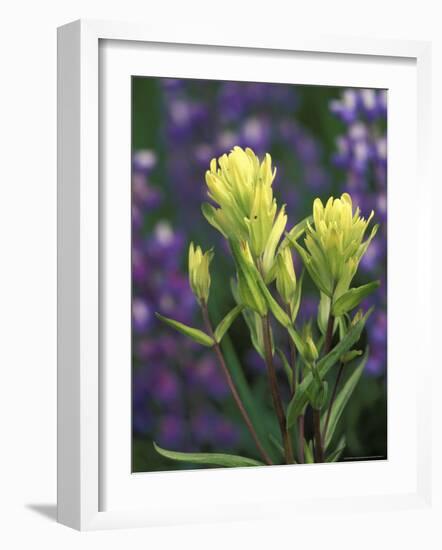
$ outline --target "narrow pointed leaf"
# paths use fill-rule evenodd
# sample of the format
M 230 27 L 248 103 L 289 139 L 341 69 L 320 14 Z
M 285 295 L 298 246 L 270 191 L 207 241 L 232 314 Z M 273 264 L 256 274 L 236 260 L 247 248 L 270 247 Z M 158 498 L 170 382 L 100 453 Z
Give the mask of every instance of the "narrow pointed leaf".
M 216 342 L 220 343 L 223 337 L 239 314 L 243 309 L 243 305 L 237 305 L 226 315 L 218 325 L 214 333 Z
M 162 321 L 176 330 L 189 337 L 200 344 L 208 347 L 212 347 L 215 343 L 213 339 L 208 335 L 204 332 L 198 329 L 190 327 L 184 324 L 169 318 L 165 317 L 158 313 L 156 313 L 157 318 L 158 318 Z
M 307 227 L 308 223 L 311 223 L 313 220 L 312 216 L 308 216 L 300 222 L 293 227 L 289 232 L 287 232 L 285 237 L 281 243 L 279 250 L 280 251 L 287 246 L 292 242 L 297 240 L 300 236 L 301 237 Z
M 331 298 L 322 292 L 320 294 L 320 300 L 318 310 L 317 319 L 317 323 L 321 333 L 324 335 L 326 334 L 327 327 L 331 304 Z
M 363 357 L 356 361 L 357 367 L 353 369 L 351 364 L 343 368 L 351 370 L 351 374 L 344 384 L 342 388 L 337 395 L 334 403 L 332 409 L 325 439 L 325 449 L 329 445 L 331 441 L 339 420 L 341 417 L 345 407 L 349 400 L 357 384 L 360 379 L 368 357 L 368 347 Z M 324 414 L 321 420 L 322 430 L 324 427 L 326 415 Z
M 292 323 L 295 323 L 297 315 L 298 314 L 301 300 L 303 280 L 304 278 L 305 270 L 303 269 L 300 277 L 297 283 L 294 297 L 292 301 L 291 308 L 291 319 Z
M 160 447 L 154 442 L 153 444 L 156 451 L 163 456 L 172 460 L 197 464 L 201 464 L 228 467 L 239 467 L 262 466 L 265 465 L 261 462 L 250 458 L 237 455 L 233 455 L 217 453 L 195 453 L 179 452 L 167 450 Z
M 311 258 L 307 252 L 300 244 L 295 241 L 293 241 L 289 238 L 290 241 L 296 249 L 301 257 L 304 266 L 308 272 L 312 280 L 319 290 L 331 298 L 332 293 L 331 289 L 327 288 L 323 283 L 319 275 L 312 264 Z
M 226 362 L 228 368 L 245 407 L 249 414 L 255 428 L 261 441 L 266 443 L 266 436 L 272 428 L 272 418 L 269 419 L 268 411 L 264 403 L 256 395 L 256 387 L 251 388 L 246 378 L 241 364 L 237 356 L 236 350 L 231 341 L 228 332 L 224 337 L 221 346 Z M 265 449 L 272 459 L 277 463 L 279 456 L 274 453 L 272 446 L 264 444 Z
M 279 458 L 284 459 L 285 459 L 285 454 L 283 446 L 280 442 L 274 435 L 270 433 L 268 436 L 269 440 L 273 446 L 274 449 L 278 452 L 279 456 Z
M 252 344 L 256 351 L 263 359 L 265 358 L 263 341 L 262 334 L 262 330 L 261 317 L 251 309 L 244 307 L 242 310 L 242 315 L 248 327 Z M 237 304 L 242 305 L 239 297 L 237 285 L 233 278 L 231 281 L 231 288 L 234 299 Z
M 266 315 L 267 311 L 267 304 L 258 287 L 254 271 L 257 271 L 255 267 L 245 259 L 243 254 L 240 248 L 240 244 L 236 241 L 230 240 L 230 245 L 237 269 L 238 269 L 239 289 L 239 296 L 243 299 L 244 305 L 252 309 L 262 316 Z
M 287 314 L 274 298 L 257 270 L 255 270 L 255 277 L 262 294 L 264 297 L 270 310 L 278 322 L 285 327 L 300 354 L 304 357 L 304 346 L 300 336 L 292 324 L 290 317 Z
M 286 375 L 289 383 L 290 388 L 292 388 L 293 384 L 293 371 L 283 351 L 279 348 L 276 349 L 278 355 L 280 358 Z
M 264 281 L 257 269 L 251 266 L 253 275 L 260 290 L 266 301 L 269 308 L 276 319 L 282 326 L 286 327 L 291 324 L 290 318 L 280 305 L 278 303 L 272 295 Z
M 321 380 L 325 377 L 327 373 L 343 354 L 347 352 L 359 339 L 368 317 L 371 313 L 373 309 L 370 309 L 361 320 L 356 323 L 348 332 L 342 340 L 326 355 L 317 362 L 317 367 Z M 287 425 L 290 429 L 295 423 L 297 418 L 303 411 L 309 400 L 308 396 L 313 387 L 314 381 L 311 371 L 304 378 L 301 384 L 299 384 L 295 395 L 289 404 L 287 412 Z
M 327 463 L 337 462 L 345 448 L 346 444 L 346 440 L 344 435 L 340 440 L 338 444 L 336 449 L 327 456 L 326 461 Z
M 311 442 L 307 443 L 307 441 L 304 441 L 304 455 L 305 463 L 310 464 L 314 463 L 314 458 L 312 446 Z
M 264 359 L 265 355 L 263 339 L 261 317 L 257 313 L 247 309 L 243 309 L 243 316 L 249 329 L 251 340 L 254 347 L 260 356 Z
M 298 351 L 303 358 L 305 357 L 305 347 L 303 341 L 301 337 L 294 327 L 291 325 L 287 325 L 286 329 L 290 337 Z
M 365 285 L 355 288 L 350 289 L 337 299 L 332 308 L 334 317 L 340 316 L 353 309 L 358 306 L 363 299 L 379 287 L 380 283 L 379 281 L 375 281 Z

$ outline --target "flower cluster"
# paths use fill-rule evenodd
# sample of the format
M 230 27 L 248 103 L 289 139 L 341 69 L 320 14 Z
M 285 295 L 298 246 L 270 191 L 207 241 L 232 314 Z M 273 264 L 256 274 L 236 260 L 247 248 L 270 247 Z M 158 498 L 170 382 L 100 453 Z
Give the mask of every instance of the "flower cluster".
M 308 223 L 306 232 L 305 243 L 307 251 L 298 246 L 296 247 L 302 256 L 306 268 L 318 288 L 329 297 L 337 300 L 347 291 L 356 273 L 360 261 L 376 233 L 379 226 L 374 226 L 368 239 L 363 241 L 364 236 L 374 212 L 372 211 L 367 220 L 360 216 L 359 207 L 353 213 L 352 200 L 348 193 L 344 193 L 340 199 L 329 198 L 325 207 L 319 198 L 314 201 L 313 208 L 313 226 Z

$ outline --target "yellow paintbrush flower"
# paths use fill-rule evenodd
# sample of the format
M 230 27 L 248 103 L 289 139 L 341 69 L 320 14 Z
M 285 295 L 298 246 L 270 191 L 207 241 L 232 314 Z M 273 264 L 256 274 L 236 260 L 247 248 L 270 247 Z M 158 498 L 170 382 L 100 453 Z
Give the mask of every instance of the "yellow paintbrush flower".
M 203 254 L 201 247 L 198 246 L 194 247 L 193 241 L 189 248 L 188 262 L 189 278 L 190 285 L 193 292 L 199 301 L 203 301 L 207 303 L 209 295 L 211 281 L 209 267 L 214 255 L 212 248 L 204 253 Z
M 377 231 L 378 225 L 374 226 L 368 239 L 363 241 L 366 230 L 374 214 L 372 211 L 368 219 L 361 218 L 359 207 L 353 212 L 351 196 L 347 193 L 343 193 L 340 199 L 329 198 L 325 207 L 319 198 L 315 199 L 313 206 L 313 225 L 308 223 L 304 242 L 305 248 L 301 247 L 298 243 L 294 243 L 302 258 L 306 268 L 318 288 L 329 297 L 335 300 L 348 290 L 361 259 Z
M 210 168 L 206 173 L 206 181 L 208 189 L 208 195 L 219 207 L 217 208 L 207 203 L 202 206 L 203 213 L 209 223 L 217 229 L 228 239 L 248 242 L 252 254 L 255 259 L 261 258 L 265 274 L 270 271 L 274 258 L 275 249 L 284 230 L 287 220 L 284 207 L 282 207 L 275 222 L 277 207 L 276 201 L 273 197 L 272 185 L 276 171 L 272 166 L 271 156 L 267 153 L 262 163 L 250 148 L 243 149 L 235 145 L 231 152 L 211 161 Z

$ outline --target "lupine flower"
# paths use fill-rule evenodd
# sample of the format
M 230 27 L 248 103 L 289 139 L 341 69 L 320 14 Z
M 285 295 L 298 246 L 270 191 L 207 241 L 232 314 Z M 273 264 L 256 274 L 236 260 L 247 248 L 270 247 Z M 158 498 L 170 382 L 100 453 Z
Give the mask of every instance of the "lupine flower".
M 346 188 L 351 194 L 353 201 L 368 211 L 375 208 L 377 217 L 382 221 L 381 231 L 382 238 L 374 240 L 361 261 L 360 269 L 381 279 L 385 278 L 387 222 L 386 199 L 387 169 L 387 139 L 386 132 L 387 90 L 361 90 L 351 89 L 343 92 L 340 99 L 333 100 L 330 105 L 330 110 L 338 116 L 347 126 L 345 133 L 337 137 L 337 151 L 333 157 L 334 164 L 344 170 L 347 183 Z M 365 371 L 369 373 L 379 375 L 385 370 L 386 360 L 386 326 L 382 328 L 383 338 L 377 338 L 376 319 L 379 313 L 385 314 L 386 305 L 385 284 L 373 294 L 367 306 L 376 305 L 376 314 L 367 321 L 367 336 L 371 351 Z
M 340 199 L 328 198 L 325 208 L 319 198 L 315 199 L 313 206 L 313 217 L 314 227 L 308 224 L 306 232 L 305 242 L 306 250 L 296 243 L 294 243 L 303 259 L 305 266 L 314 282 L 321 291 L 330 297 L 338 298 L 347 290 L 355 274 L 360 261 L 377 231 L 378 225 L 374 226 L 370 235 L 367 240 L 363 242 L 365 232 L 374 213 L 372 212 L 367 220 L 360 216 L 359 207 L 353 214 L 352 205 L 352 199 L 348 193 L 343 193 Z
M 184 409 L 185 399 L 200 401 L 203 394 L 221 403 L 228 397 L 228 386 L 210 356 L 184 336 L 178 335 L 171 336 L 161 329 L 152 313 L 160 309 L 184 323 L 191 323 L 196 307 L 195 300 L 187 279 L 181 271 L 181 263 L 185 238 L 184 233 L 175 229 L 165 221 L 157 221 L 147 236 L 143 228 L 152 214 L 153 210 L 164 198 L 150 182 L 150 174 L 155 164 L 155 155 L 147 150 L 134 154 L 132 179 L 133 233 L 132 237 L 133 285 L 133 356 L 134 364 L 133 387 L 133 435 L 153 438 L 165 446 L 198 449 L 198 439 L 193 436 L 190 419 Z M 222 445 L 229 446 L 234 437 L 229 440 L 226 434 L 218 431 L 213 426 L 204 443 L 216 447 Z M 205 404 L 200 406 L 201 414 L 209 414 L 211 409 Z

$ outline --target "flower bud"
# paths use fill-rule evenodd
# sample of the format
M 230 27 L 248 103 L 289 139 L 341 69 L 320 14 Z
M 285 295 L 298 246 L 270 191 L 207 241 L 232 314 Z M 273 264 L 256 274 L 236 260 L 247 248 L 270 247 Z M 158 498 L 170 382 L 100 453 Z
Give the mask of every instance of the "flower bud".
M 311 363 L 315 362 L 318 358 L 319 354 L 315 344 L 311 336 L 309 336 L 305 339 L 304 344 L 304 351 L 305 359 Z
M 362 309 L 359 309 L 354 316 L 351 322 L 351 326 L 354 326 L 364 317 L 364 313 Z
M 189 280 L 191 288 L 198 301 L 203 301 L 207 303 L 209 295 L 211 281 L 209 267 L 214 255 L 212 248 L 204 253 L 199 246 L 195 247 L 192 241 L 189 248 L 188 266 L 189 274 Z
M 341 364 L 342 363 L 347 363 L 351 361 L 357 357 L 362 355 L 362 351 L 360 350 L 350 350 L 340 357 Z
M 318 358 L 319 354 L 317 348 L 313 339 L 312 334 L 311 322 L 307 322 L 303 327 L 302 332 L 302 338 L 304 346 L 303 347 L 304 349 L 303 356 L 307 363 L 313 364 Z
M 285 247 L 277 256 L 276 263 L 276 287 L 278 292 L 285 304 L 291 304 L 296 292 L 296 278 L 291 251 L 289 247 Z

